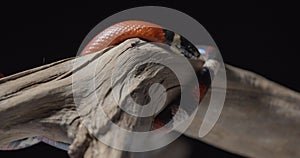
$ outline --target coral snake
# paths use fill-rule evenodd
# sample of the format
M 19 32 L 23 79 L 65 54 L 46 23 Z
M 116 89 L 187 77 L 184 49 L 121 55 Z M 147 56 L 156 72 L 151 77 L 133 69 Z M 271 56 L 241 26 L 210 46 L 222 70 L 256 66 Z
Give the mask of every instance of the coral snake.
M 127 39 L 132 38 L 138 38 L 143 39 L 147 41 L 165 44 L 179 49 L 180 53 L 187 58 L 192 59 L 198 59 L 202 58 L 201 54 L 195 46 L 184 37 L 172 31 L 165 29 L 159 25 L 144 21 L 132 20 L 128 20 L 113 25 L 101 32 L 97 35 L 86 45 L 81 54 L 84 55 L 96 52 L 101 50 L 109 46 L 112 46 L 118 44 Z M 200 100 L 203 98 L 209 87 L 211 82 L 211 76 L 209 71 L 215 71 L 209 66 L 204 65 L 201 69 L 197 74 L 199 84 L 200 96 L 194 96 L 200 98 Z M 154 120 L 152 128 L 155 129 L 159 128 L 163 126 L 170 121 L 177 109 L 175 106 L 171 106 L 161 112 Z M 212 49 L 212 47 L 207 47 L 207 50 Z

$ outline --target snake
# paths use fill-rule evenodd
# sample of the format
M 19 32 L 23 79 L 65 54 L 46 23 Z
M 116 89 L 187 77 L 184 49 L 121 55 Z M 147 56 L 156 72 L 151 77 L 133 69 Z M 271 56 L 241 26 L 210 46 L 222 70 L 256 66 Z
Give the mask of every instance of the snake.
M 127 20 L 115 24 L 107 28 L 95 36 L 83 49 L 79 55 L 82 56 L 97 52 L 102 50 L 110 46 L 114 46 L 128 39 L 133 38 L 139 38 L 146 41 L 158 43 L 165 44 L 174 48 L 179 52 L 179 54 L 189 59 L 196 60 L 205 60 L 205 64 L 203 66 L 200 70 L 195 73 L 198 78 L 199 86 L 195 88 L 200 90 L 200 93 L 194 93 L 196 94 L 200 94 L 200 96 L 195 96 L 195 98 L 199 97 L 198 101 L 201 101 L 205 95 L 207 91 L 210 86 L 213 76 L 216 72 L 216 65 L 219 62 L 213 58 L 214 56 L 212 52 L 214 52 L 215 48 L 211 46 L 207 46 L 199 47 L 198 48 L 184 37 L 168 29 L 166 29 L 159 25 L 149 22 L 137 20 Z M 15 150 L 31 146 L 40 142 L 44 142 L 53 146 L 64 150 L 68 150 L 68 146 L 71 145 L 62 142 L 58 142 L 42 136 L 36 136 L 34 137 L 26 138 L 19 140 L 14 141 L 2 146 L 0 146 L 0 150 Z M 152 130 L 157 129 L 162 127 L 169 122 L 176 111 L 178 107 L 169 105 L 155 117 L 152 126 Z

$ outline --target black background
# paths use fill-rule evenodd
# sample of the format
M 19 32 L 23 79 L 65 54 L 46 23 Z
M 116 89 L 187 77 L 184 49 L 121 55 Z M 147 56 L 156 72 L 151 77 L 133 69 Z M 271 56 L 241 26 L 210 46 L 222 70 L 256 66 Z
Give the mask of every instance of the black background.
M 12 2 L 9 4 L 1 4 L 1 23 L 0 36 L 1 40 L 0 55 L 0 72 L 8 75 L 49 63 L 65 58 L 75 56 L 78 48 L 87 33 L 97 24 L 105 18 L 116 12 L 133 7 L 148 5 L 158 5 L 173 8 L 186 13 L 200 22 L 209 32 L 217 44 L 223 56 L 225 63 L 229 64 L 252 71 L 294 90 L 300 91 L 300 85 L 298 49 L 298 42 L 299 28 L 296 23 L 299 21 L 299 15 L 294 7 L 298 5 L 286 1 L 275 3 L 248 2 L 244 1 L 236 2 L 207 2 L 201 1 L 192 3 L 185 0 L 179 1 L 154 1 L 150 2 L 137 0 L 119 2 L 111 0 L 104 4 L 104 1 L 90 2 L 85 1 L 68 3 L 53 3 L 41 2 L 37 3 L 21 2 Z M 11 152 L 0 152 L 0 158 L 26 157 L 68 157 L 66 152 L 41 144 L 27 149 Z M 200 154 L 205 157 L 238 157 L 200 142 L 190 140 L 198 150 L 196 150 L 193 157 Z

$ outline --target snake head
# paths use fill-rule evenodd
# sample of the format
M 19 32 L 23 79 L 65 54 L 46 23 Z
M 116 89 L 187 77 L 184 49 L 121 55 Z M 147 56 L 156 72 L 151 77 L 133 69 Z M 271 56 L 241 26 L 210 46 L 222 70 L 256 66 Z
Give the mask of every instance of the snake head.
M 164 34 L 165 38 L 165 41 L 163 41 L 172 47 L 177 49 L 182 54 L 186 57 L 190 59 L 195 59 L 199 58 L 201 54 L 200 54 L 198 50 L 192 43 L 182 36 L 172 31 L 165 29 L 163 29 Z

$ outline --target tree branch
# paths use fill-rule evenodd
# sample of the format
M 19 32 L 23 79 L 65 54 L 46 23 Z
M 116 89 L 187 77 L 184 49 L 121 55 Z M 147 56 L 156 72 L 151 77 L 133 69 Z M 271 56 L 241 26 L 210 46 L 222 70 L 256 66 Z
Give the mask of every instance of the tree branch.
M 113 48 L 109 48 L 100 52 L 77 58 L 67 59 L 26 71 L 0 79 L 0 146 L 24 138 L 41 135 L 56 141 L 71 144 L 68 152 L 71 157 L 112 157 L 117 158 L 134 156 L 138 158 L 139 154 L 114 149 L 97 140 L 94 136 L 107 135 L 111 143 L 115 141 L 127 146 L 126 137 L 116 135 L 111 128 L 111 124 L 104 120 L 105 116 L 99 114 L 100 108 L 117 125 L 130 131 L 149 131 L 154 117 L 135 117 L 121 110 L 114 99 L 115 97 L 111 89 L 111 79 L 114 69 L 123 62 L 122 72 L 115 77 L 121 87 L 130 84 L 129 91 L 121 95 L 126 99 L 121 100 L 121 104 L 130 102 L 126 97 L 133 97 L 135 102 L 142 104 L 148 104 L 148 89 L 154 83 L 161 83 L 167 90 L 168 95 L 163 107 L 167 106 L 178 94 L 180 90 L 176 77 L 164 65 L 150 64 L 153 58 L 142 59 L 137 52 L 150 51 L 160 54 L 170 53 L 158 46 L 136 39 L 130 39 Z M 217 123 L 209 134 L 203 138 L 198 138 L 198 132 L 209 102 L 209 93 L 204 99 L 192 124 L 188 129 L 185 134 L 189 136 L 209 143 L 229 151 L 243 155 L 254 157 L 299 157 L 300 135 L 300 109 L 299 105 L 300 99 L 299 94 L 252 73 L 226 65 L 227 81 L 227 94 L 223 110 Z M 77 115 L 78 110 L 81 116 Z M 198 63 L 197 67 L 202 64 Z

